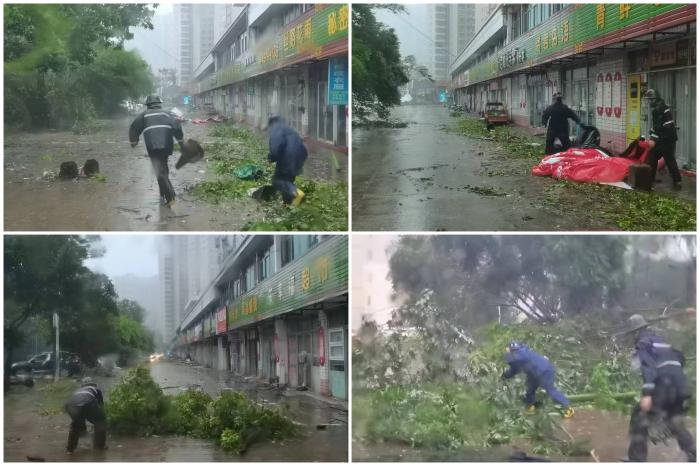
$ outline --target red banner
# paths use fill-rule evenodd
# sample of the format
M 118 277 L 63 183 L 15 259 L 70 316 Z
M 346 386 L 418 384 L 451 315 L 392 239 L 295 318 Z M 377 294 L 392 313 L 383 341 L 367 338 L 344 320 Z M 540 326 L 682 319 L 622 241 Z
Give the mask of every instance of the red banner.
M 226 333 L 227 329 L 226 308 L 222 307 L 217 311 L 217 315 L 216 332 L 218 334 Z

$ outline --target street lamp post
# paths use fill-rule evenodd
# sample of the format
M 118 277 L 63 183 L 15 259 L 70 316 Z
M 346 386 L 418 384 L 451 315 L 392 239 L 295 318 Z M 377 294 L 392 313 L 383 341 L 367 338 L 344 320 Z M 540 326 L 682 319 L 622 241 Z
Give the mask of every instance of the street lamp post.
M 53 312 L 53 325 L 55 329 L 55 358 L 54 362 L 55 368 L 55 376 L 54 381 L 57 382 L 60 376 L 60 362 L 59 339 L 59 317 L 57 312 Z

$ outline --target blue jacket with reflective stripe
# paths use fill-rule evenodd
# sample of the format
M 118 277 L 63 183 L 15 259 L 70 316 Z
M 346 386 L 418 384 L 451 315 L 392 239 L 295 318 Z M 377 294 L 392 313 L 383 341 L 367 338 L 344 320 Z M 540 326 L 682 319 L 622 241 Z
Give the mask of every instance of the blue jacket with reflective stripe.
M 99 405 L 103 405 L 103 398 L 101 390 L 97 388 L 94 384 L 88 384 L 75 391 L 67 403 L 73 406 L 84 406 L 96 401 Z
M 138 142 L 140 135 L 143 133 L 146 146 L 149 155 L 155 152 L 167 153 L 169 156 L 173 151 L 173 138 L 177 139 L 180 143 L 183 139 L 183 132 L 180 124 L 171 113 L 160 108 L 150 108 L 135 118 L 130 127 L 129 133 L 130 143 Z
M 650 130 L 650 138 L 660 144 L 678 141 L 676 126 L 670 107 L 661 99 L 652 109 L 652 127 Z
M 641 365 L 641 371 L 643 380 L 642 395 L 651 395 L 654 391 L 656 379 L 659 371 L 682 371 L 682 367 L 684 358 L 681 352 L 675 349 L 650 329 L 644 329 L 639 332 L 635 346 L 636 354 L 639 358 Z

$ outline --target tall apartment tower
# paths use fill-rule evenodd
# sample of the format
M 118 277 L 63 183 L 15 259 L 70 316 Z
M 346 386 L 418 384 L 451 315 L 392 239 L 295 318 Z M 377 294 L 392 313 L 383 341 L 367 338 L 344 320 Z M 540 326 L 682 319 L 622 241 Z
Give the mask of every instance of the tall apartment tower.
M 163 325 L 162 332 L 163 338 L 167 341 L 174 335 L 177 325 L 175 311 L 175 286 L 173 257 L 175 236 L 163 236 L 162 240 L 159 244 L 158 252 L 159 256 L 159 267 L 160 289 L 162 303 L 163 317 Z
M 229 251 L 220 246 L 226 237 L 215 235 L 176 235 L 164 237 L 159 249 L 159 270 L 164 318 L 164 336 L 167 342 L 173 335 L 178 326 L 186 316 L 188 303 L 198 298 L 208 287 L 219 272 L 222 264 L 221 256 Z M 231 236 L 226 241 L 231 241 Z
M 451 63 L 459 54 L 473 37 L 476 31 L 475 4 L 434 4 L 431 10 L 431 28 L 434 49 L 433 56 L 433 69 L 431 70 L 436 81 L 447 81 L 449 77 L 449 67 Z
M 180 84 L 185 85 L 191 81 L 193 72 L 208 55 L 219 35 L 224 32 L 227 16 L 232 16 L 235 8 L 229 8 L 225 5 L 207 4 L 175 4 L 175 10 L 178 52 L 180 64 L 178 72 Z

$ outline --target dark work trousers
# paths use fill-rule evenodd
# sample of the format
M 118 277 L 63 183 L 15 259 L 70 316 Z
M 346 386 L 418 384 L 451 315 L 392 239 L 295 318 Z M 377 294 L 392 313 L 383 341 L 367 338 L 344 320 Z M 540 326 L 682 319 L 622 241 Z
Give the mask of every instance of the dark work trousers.
M 676 374 L 668 374 L 660 375 L 655 381 L 655 387 L 652 397 L 652 413 L 643 412 L 637 403 L 633 410 L 629 426 L 630 442 L 628 453 L 629 460 L 633 462 L 644 462 L 647 458 L 648 431 L 654 415 L 660 415 L 666 423 L 671 434 L 677 439 L 680 449 L 687 454 L 688 460 L 692 462 L 696 462 L 696 448 L 695 441 L 692 435 L 686 428 L 683 421 L 684 403 L 686 397 L 685 376 L 678 370 Z
M 168 158 L 171 154 L 161 151 L 153 151 L 148 154 L 158 183 L 160 195 L 167 203 L 175 199 L 175 191 L 169 179 L 169 175 Z
M 652 170 L 652 179 L 655 179 L 659 159 L 663 158 L 665 162 L 674 183 L 681 182 L 681 176 L 675 156 L 675 150 L 676 142 L 665 142 L 661 143 L 657 142 L 654 148 L 652 148 L 649 154 L 648 162 Z
M 540 377 L 528 376 L 526 382 L 526 393 L 523 401 L 528 405 L 534 405 L 536 401 L 536 392 L 539 387 L 543 387 L 549 396 L 558 404 L 564 407 L 568 407 L 570 403 L 566 396 L 557 389 L 554 384 L 555 376 L 554 371 L 543 373 Z
M 557 133 L 552 131 L 548 131 L 546 137 L 546 155 L 550 155 L 561 151 L 565 151 L 571 148 L 571 142 L 569 138 L 568 132 L 563 132 Z M 554 146 L 554 142 L 556 138 L 559 138 L 562 144 L 561 150 L 556 149 Z
M 65 409 L 71 418 L 71 424 L 66 449 L 70 452 L 74 451 L 77 447 L 80 435 L 86 431 L 86 420 L 93 424 L 94 428 L 93 441 L 93 448 L 98 449 L 104 449 L 106 445 L 106 421 L 103 408 L 95 401 L 83 406 L 76 406 L 69 403 L 65 404 Z
M 278 173 L 275 173 L 272 178 L 272 184 L 281 194 L 283 199 L 286 204 L 290 204 L 296 195 L 296 186 L 294 185 L 294 181 L 296 177 Z

